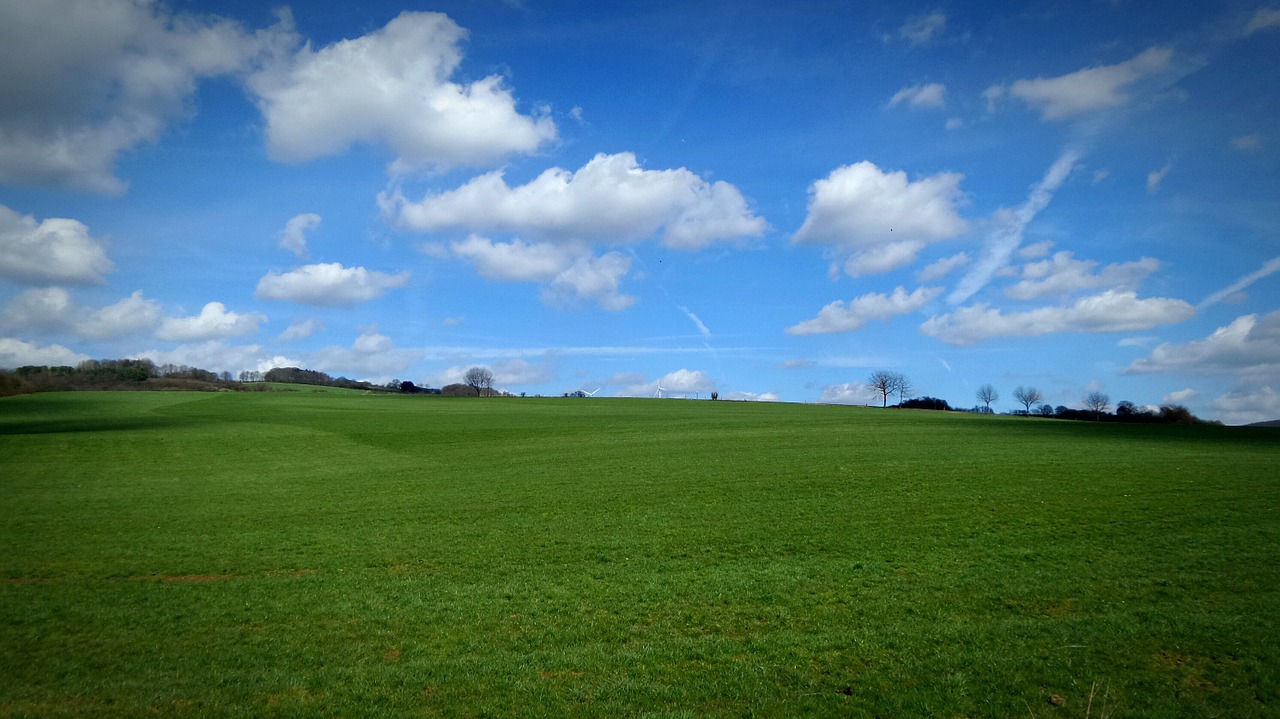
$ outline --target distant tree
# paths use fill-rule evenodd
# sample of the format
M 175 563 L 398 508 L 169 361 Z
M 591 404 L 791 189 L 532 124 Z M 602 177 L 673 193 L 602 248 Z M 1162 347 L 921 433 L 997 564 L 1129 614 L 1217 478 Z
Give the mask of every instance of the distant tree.
M 977 391 L 976 396 L 979 401 L 984 403 L 987 413 L 991 412 L 990 404 L 999 400 L 999 395 L 996 389 L 991 384 L 983 384 Z
M 899 404 L 901 404 L 913 396 L 915 390 L 908 378 L 901 374 L 897 374 L 897 386 L 896 390 L 899 400 Z
M 1015 400 L 1024 405 L 1026 413 L 1030 414 L 1032 405 L 1042 400 L 1043 396 L 1040 391 L 1033 387 L 1026 388 L 1019 386 L 1014 391 L 1013 395 Z
M 413 394 L 419 391 L 418 387 L 412 381 L 402 381 L 398 387 L 399 391 L 406 394 Z
M 493 382 L 493 372 L 487 368 L 481 367 L 472 367 L 464 374 L 464 382 L 474 390 L 477 396 L 482 396 L 488 390 L 492 390 Z
M 885 370 L 880 370 L 875 372 L 869 377 L 868 384 L 874 391 L 882 396 L 882 407 L 887 407 L 887 401 L 888 397 L 898 393 L 903 385 L 907 384 L 906 378 L 901 374 Z
M 718 400 L 718 392 L 714 391 L 711 394 L 711 400 L 716 401 L 714 400 Z
M 1085 406 L 1094 413 L 1095 419 L 1100 419 L 1101 414 L 1105 412 L 1110 403 L 1110 399 L 1108 395 L 1099 391 L 1095 391 L 1088 394 L 1084 400 Z
M 1054 407 L 1048 404 L 1041 404 L 1037 409 L 1037 413 L 1041 416 L 1050 417 L 1054 415 L 1055 411 Z
M 948 411 L 952 409 L 946 400 L 925 396 L 923 397 L 907 399 L 899 404 L 899 408 L 910 409 L 922 409 Z

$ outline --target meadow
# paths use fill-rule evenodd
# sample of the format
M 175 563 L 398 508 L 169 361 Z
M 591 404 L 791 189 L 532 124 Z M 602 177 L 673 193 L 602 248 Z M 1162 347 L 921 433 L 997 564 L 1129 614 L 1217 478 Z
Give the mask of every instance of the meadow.
M 1275 717 L 1280 710 L 1280 437 L 1275 429 L 1130 425 L 847 407 L 672 400 L 439 398 L 332 393 L 101 392 L 31 394 L 0 401 L 0 716 L 841 717 Z

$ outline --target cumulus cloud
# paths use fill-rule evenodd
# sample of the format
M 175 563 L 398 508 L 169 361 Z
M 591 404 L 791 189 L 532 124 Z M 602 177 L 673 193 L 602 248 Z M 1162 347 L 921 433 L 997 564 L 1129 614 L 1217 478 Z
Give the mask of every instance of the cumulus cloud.
M 616 244 L 636 243 L 657 235 L 665 246 L 696 251 L 715 242 L 759 236 L 766 230 L 765 221 L 753 214 L 737 187 L 720 180 L 711 184 L 687 169 L 647 170 L 640 167 L 633 153 L 599 154 L 573 174 L 562 168 L 551 168 L 524 186 L 510 187 L 500 171 L 485 174 L 454 190 L 428 195 L 419 202 L 411 202 L 398 192 L 381 194 L 379 200 L 384 212 L 405 228 L 423 231 L 507 232 L 538 240 L 581 245 L 589 243 Z
M 580 298 L 597 302 L 602 309 L 613 311 L 623 310 L 634 304 L 636 297 L 620 293 L 620 281 L 630 270 L 632 258 L 617 252 L 611 252 L 599 257 L 586 257 L 577 259 L 572 265 L 556 276 L 542 294 L 543 301 L 554 306 L 573 306 Z
M 736 391 L 723 394 L 720 399 L 728 401 L 781 402 L 781 396 L 775 392 L 769 392 L 759 393 L 740 391 Z
M 322 220 L 320 215 L 311 213 L 297 215 L 289 220 L 281 234 L 279 246 L 293 253 L 300 258 L 305 258 L 308 254 L 306 232 L 314 229 L 320 225 Z
M 1134 291 L 1109 291 L 1082 298 L 1072 305 L 1063 307 L 1045 307 L 1023 312 L 1004 313 L 985 304 L 964 307 L 943 315 L 932 317 L 921 326 L 921 332 L 953 345 L 968 346 L 999 337 L 1027 337 L 1066 332 L 1095 333 L 1132 331 L 1185 321 L 1195 315 L 1194 307 L 1181 300 L 1168 298 L 1139 299 Z
M 59 287 L 29 289 L 10 300 L 0 314 L 0 331 L 29 333 L 51 333 L 69 329 L 75 323 L 75 317 L 81 310 L 72 302 L 69 292 Z
M 76 284 L 102 283 L 104 275 L 113 271 L 114 267 L 101 244 L 92 238 L 84 224 L 72 219 L 51 218 L 38 222 L 32 216 L 22 215 L 0 204 L 0 278 L 27 285 Z
M 889 107 L 895 107 L 903 104 L 915 109 L 923 109 L 944 108 L 946 90 L 944 85 L 939 83 L 932 83 L 924 85 L 909 86 L 898 91 L 889 101 Z
M 1199 394 L 1196 390 L 1189 388 L 1168 393 L 1161 400 L 1162 405 L 1185 404 L 1198 398 Z
M 878 395 L 863 382 L 854 382 L 835 385 L 825 386 L 818 401 L 822 403 L 837 404 L 851 404 L 862 405 L 871 404 Z
M 170 350 L 151 349 L 137 353 L 134 357 L 150 359 L 158 365 L 168 364 L 197 367 L 215 372 L 229 372 L 234 375 L 244 370 L 264 372 L 277 367 L 289 367 L 306 366 L 306 361 L 279 355 L 267 355 L 260 345 L 232 345 L 220 340 L 208 340 L 178 346 Z
M 380 333 L 376 327 L 365 327 L 349 348 L 330 346 L 313 353 L 305 359 L 309 366 L 336 376 L 340 375 L 378 383 L 384 383 L 394 378 L 423 356 L 421 350 L 396 348 L 391 338 Z
M 897 287 L 892 294 L 868 293 L 847 302 L 836 301 L 825 306 L 814 319 L 807 320 L 786 329 L 788 333 L 794 335 L 808 335 L 844 332 L 859 329 L 869 321 L 887 321 L 896 316 L 913 312 L 942 293 L 942 287 L 921 287 L 908 294 L 903 287 Z
M 1005 290 L 1006 295 L 1013 299 L 1028 300 L 1046 296 L 1064 297 L 1086 289 L 1105 288 L 1124 291 L 1136 289 L 1140 282 L 1161 267 L 1161 261 L 1151 258 L 1142 258 L 1138 261 L 1110 264 L 1098 272 L 1093 272 L 1099 263 L 1095 261 L 1076 260 L 1071 251 L 1059 251 L 1050 259 L 1025 265 L 1022 269 L 1020 281 Z
M 490 239 L 474 234 L 463 240 L 450 243 L 449 247 L 453 256 L 470 262 L 482 277 L 492 280 L 542 282 L 551 280 L 570 266 L 575 258 L 575 249 L 549 243 L 529 243 L 518 240 L 510 242 L 495 242 Z
M 187 342 L 223 339 L 235 336 L 253 334 L 259 331 L 259 325 L 267 321 L 265 316 L 258 312 L 239 313 L 228 311 L 222 302 L 210 302 L 205 305 L 199 315 L 179 318 L 167 318 L 162 321 L 156 332 L 156 337 L 160 339 Z
M 1233 425 L 1249 424 L 1280 419 L 1280 393 L 1270 383 L 1256 387 L 1236 389 L 1215 399 L 1211 406 L 1217 417 L 1226 424 Z
M 795 243 L 826 245 L 833 259 L 844 261 L 844 271 L 852 276 L 887 271 L 912 262 L 924 244 L 950 239 L 964 232 L 968 223 L 956 212 L 965 197 L 958 187 L 963 175 L 945 172 L 909 182 L 905 172 L 885 172 L 870 162 L 864 161 L 833 170 L 828 177 L 814 182 L 809 189 L 808 215 L 793 237 Z
M 1198 308 L 1202 309 L 1237 296 L 1254 283 L 1280 271 L 1280 256 L 1265 262 L 1260 269 L 1241 278 L 1227 287 L 1214 293 L 1201 302 Z
M 967 265 L 972 259 L 964 251 L 950 257 L 940 259 L 926 266 L 916 273 L 916 279 L 922 283 L 935 281 L 944 277 L 957 268 Z
M 388 274 L 359 267 L 347 268 L 339 263 L 305 265 L 283 274 L 270 272 L 259 280 L 254 296 L 258 299 L 286 301 L 319 306 L 339 307 L 350 306 L 375 299 L 392 289 L 404 287 L 409 282 L 409 273 Z
M 41 0 L 41 2 L 5 2 L 4 22 L 0 24 L 0 46 L 5 48 L 7 71 L 0 79 L 0 183 L 44 185 L 106 193 L 121 193 L 126 185 L 112 174 L 118 154 L 158 138 L 171 120 L 182 115 L 199 79 L 238 73 L 267 49 L 293 40 L 288 21 L 252 35 L 234 22 L 207 15 L 171 14 L 163 2 Z
M 1079 158 L 1079 154 L 1073 150 L 1067 150 L 1058 157 L 1042 179 L 1033 187 L 1024 203 L 1015 209 L 1003 208 L 995 213 L 992 229 L 986 239 L 979 259 L 960 281 L 949 296 L 948 301 L 953 304 L 961 304 L 982 289 L 1008 262 L 1021 243 L 1026 228 L 1039 212 L 1049 205 L 1055 192 L 1067 179 Z
M 95 310 L 76 304 L 65 289 L 57 287 L 29 289 L 10 301 L 0 313 L 0 330 L 28 333 L 46 333 L 71 332 L 83 339 L 98 340 L 115 339 L 151 331 L 160 320 L 161 310 L 159 304 L 142 296 L 142 292 L 138 291 L 114 304 Z
M 453 257 L 470 262 L 483 278 L 499 281 L 547 282 L 542 294 L 543 301 L 552 306 L 569 307 L 583 301 L 592 302 L 607 310 L 622 310 L 634 303 L 635 298 L 620 292 L 621 281 L 631 270 L 631 258 L 619 252 L 611 252 L 599 257 L 591 256 L 589 248 L 554 244 L 549 242 L 529 243 L 518 240 L 510 242 L 497 242 L 474 234 L 466 239 L 449 243 L 446 253 L 440 254 L 441 247 L 435 246 L 429 251 L 443 257 Z
M 1280 379 L 1280 310 L 1261 317 L 1255 314 L 1241 316 L 1226 326 L 1220 327 L 1204 339 L 1183 344 L 1165 343 L 1156 347 L 1149 357 L 1137 360 L 1124 371 L 1128 374 L 1170 373 Z
M 1152 47 L 1129 60 L 1113 65 L 1091 67 L 1057 77 L 1015 81 L 1009 86 L 993 86 L 984 93 L 990 104 L 1007 94 L 1021 100 L 1040 112 L 1043 119 L 1050 120 L 1062 119 L 1094 111 L 1114 108 L 1126 104 L 1129 98 L 1125 91 L 1139 81 L 1161 72 L 1169 67 L 1174 53 L 1169 48 Z
M 138 290 L 116 303 L 87 313 L 77 321 L 75 330 L 79 336 L 88 339 L 101 340 L 114 339 L 150 331 L 160 322 L 162 311 L 160 305 L 156 301 L 144 298 L 142 291 Z
M 554 373 L 552 367 L 547 364 L 538 364 L 532 363 L 522 358 L 516 358 L 497 363 L 492 367 L 495 385 L 503 387 L 543 384 L 554 380 Z
M 82 361 L 90 359 L 89 356 L 78 353 L 58 344 L 40 345 L 9 337 L 2 337 L 0 341 L 0 368 L 11 369 L 27 365 L 42 366 L 73 366 Z
M 284 340 L 297 340 L 307 338 L 324 329 L 324 325 L 322 321 L 311 318 L 298 320 L 293 321 L 287 329 L 280 335 L 279 339 Z
M 946 15 L 939 11 L 911 17 L 899 29 L 897 34 L 900 39 L 907 42 L 913 47 L 918 46 L 928 45 L 945 30 L 947 19 Z
M 606 384 L 624 385 L 618 393 L 619 396 L 652 397 L 660 393 L 664 397 L 691 395 L 696 393 L 705 394 L 717 389 L 716 383 L 703 370 L 691 370 L 682 368 L 666 374 L 656 380 L 650 381 L 643 375 L 629 373 L 612 377 Z
M 444 14 L 406 11 L 375 32 L 313 50 L 309 43 L 290 56 L 281 55 L 247 80 L 265 119 L 268 148 L 273 158 L 294 163 L 340 153 L 355 143 L 382 143 L 398 156 L 389 169 L 398 173 L 423 168 L 491 165 L 512 154 L 527 154 L 556 139 L 557 131 L 552 119 L 521 114 L 512 94 L 499 76 L 491 75 L 464 85 L 451 80 L 463 57 L 460 45 L 467 33 Z

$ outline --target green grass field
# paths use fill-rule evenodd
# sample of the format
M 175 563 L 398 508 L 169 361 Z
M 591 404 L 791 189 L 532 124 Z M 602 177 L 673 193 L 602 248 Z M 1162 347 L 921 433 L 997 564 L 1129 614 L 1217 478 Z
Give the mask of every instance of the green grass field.
M 1251 717 L 1280 716 L 1280 436 L 1270 429 L 1102 424 L 858 408 L 671 400 L 463 399 L 316 393 L 155 393 L 46 393 L 0 400 L 0 716 L 439 716 Z

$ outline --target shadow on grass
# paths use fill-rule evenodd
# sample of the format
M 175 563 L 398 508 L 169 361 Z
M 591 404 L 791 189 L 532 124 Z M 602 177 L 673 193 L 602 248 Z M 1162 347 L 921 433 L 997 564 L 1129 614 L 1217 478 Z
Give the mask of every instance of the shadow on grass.
M 170 417 L 75 417 L 63 419 L 32 420 L 17 422 L 0 422 L 0 436 L 17 435 L 33 435 L 79 433 L 94 433 L 162 429 L 172 429 L 178 427 L 189 427 L 198 423 L 185 418 L 181 419 Z

